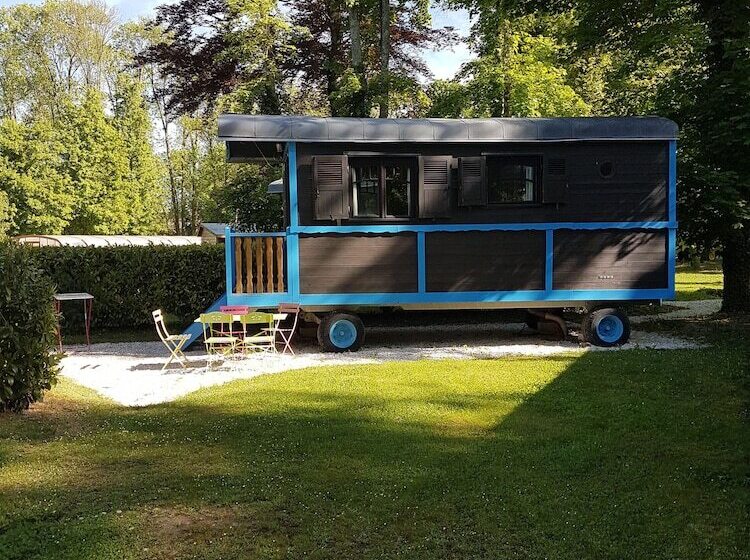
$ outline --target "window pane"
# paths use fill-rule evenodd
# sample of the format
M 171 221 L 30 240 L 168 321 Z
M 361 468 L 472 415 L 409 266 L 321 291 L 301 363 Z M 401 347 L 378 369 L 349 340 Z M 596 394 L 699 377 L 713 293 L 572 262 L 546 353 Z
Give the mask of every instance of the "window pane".
M 371 165 L 369 166 L 360 166 L 352 167 L 352 177 L 354 196 L 354 216 L 380 216 L 380 210 L 379 166 Z
M 408 217 L 410 213 L 409 184 L 410 186 L 410 169 L 405 166 L 398 166 L 389 165 L 384 168 L 385 176 L 386 200 L 386 215 L 398 217 Z
M 517 158 L 495 157 L 487 159 L 488 175 L 488 194 L 489 202 L 498 203 L 512 203 L 533 202 L 535 198 L 535 193 L 537 165 L 525 158 L 521 161 Z

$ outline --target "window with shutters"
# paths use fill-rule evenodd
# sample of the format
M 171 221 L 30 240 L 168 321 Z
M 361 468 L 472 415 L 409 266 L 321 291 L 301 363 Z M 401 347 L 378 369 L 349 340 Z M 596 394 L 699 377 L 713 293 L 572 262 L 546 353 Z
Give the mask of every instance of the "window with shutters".
M 415 186 L 416 170 L 414 158 L 394 157 L 363 157 L 359 158 L 350 158 L 350 171 L 352 195 L 352 218 L 409 218 L 413 212 L 413 193 Z
M 534 203 L 539 201 L 541 158 L 537 156 L 501 156 L 486 156 L 487 174 L 488 202 L 492 204 L 521 203 Z

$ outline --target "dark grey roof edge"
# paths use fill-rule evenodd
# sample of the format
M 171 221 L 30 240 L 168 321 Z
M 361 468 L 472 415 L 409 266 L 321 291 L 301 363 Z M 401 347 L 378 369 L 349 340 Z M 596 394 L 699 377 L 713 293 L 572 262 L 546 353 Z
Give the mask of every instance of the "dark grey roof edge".
M 510 118 L 466 119 L 383 119 L 367 118 L 221 114 L 219 118 L 219 139 L 226 141 L 284 142 L 465 142 L 607 140 L 672 140 L 677 138 L 678 130 L 677 124 L 667 118 L 650 116 L 636 117 Z

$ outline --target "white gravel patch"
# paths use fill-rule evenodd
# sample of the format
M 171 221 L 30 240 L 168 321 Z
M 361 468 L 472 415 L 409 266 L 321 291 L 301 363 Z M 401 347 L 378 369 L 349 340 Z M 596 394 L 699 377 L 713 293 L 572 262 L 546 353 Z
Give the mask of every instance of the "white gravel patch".
M 631 324 L 637 324 L 652 321 L 707 317 L 720 311 L 722 303 L 720 299 L 711 299 L 709 300 L 664 302 L 670 305 L 674 305 L 680 308 L 669 312 L 650 315 L 634 316 L 630 318 Z
M 702 345 L 694 341 L 661 334 L 634 331 L 629 343 L 618 348 L 604 349 L 576 342 L 574 332 L 568 341 L 549 341 L 519 324 L 494 323 L 477 325 L 439 325 L 404 327 L 370 327 L 367 332 L 368 342 L 360 352 L 339 354 L 321 353 L 316 346 L 304 346 L 298 349 L 296 356 L 275 354 L 253 354 L 237 360 L 230 360 L 207 371 L 204 366 L 206 357 L 201 351 L 188 353 L 193 367 L 183 369 L 175 364 L 165 371 L 160 370 L 168 357 L 166 349 L 158 342 L 93 344 L 90 350 L 85 346 L 66 347 L 67 355 L 62 361 L 62 375 L 126 406 L 142 406 L 170 401 L 201 388 L 223 384 L 236 379 L 247 379 L 260 375 L 317 366 L 348 365 L 429 359 L 463 359 L 500 358 L 508 356 L 546 356 L 563 353 L 587 351 L 618 351 L 636 348 L 665 349 L 697 348 Z M 449 340 L 440 342 L 441 334 Z

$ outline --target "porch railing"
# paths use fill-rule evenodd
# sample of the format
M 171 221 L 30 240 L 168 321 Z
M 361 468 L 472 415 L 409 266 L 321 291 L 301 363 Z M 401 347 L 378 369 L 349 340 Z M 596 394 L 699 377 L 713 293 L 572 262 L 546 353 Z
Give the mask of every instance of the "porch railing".
M 231 238 L 233 254 L 234 277 L 234 294 L 282 293 L 286 291 L 285 248 L 285 234 L 270 234 L 232 233 Z

